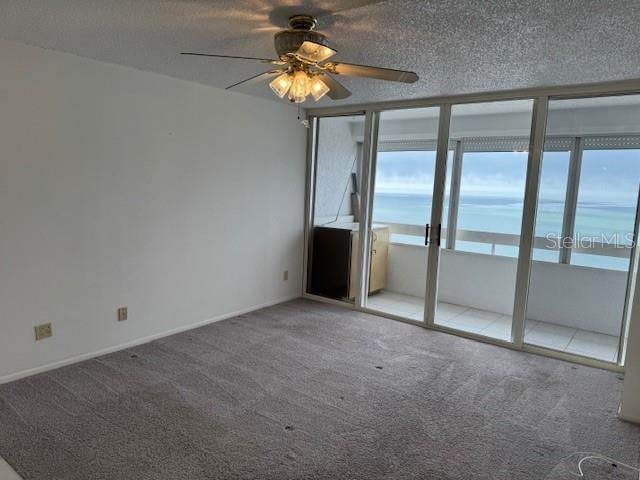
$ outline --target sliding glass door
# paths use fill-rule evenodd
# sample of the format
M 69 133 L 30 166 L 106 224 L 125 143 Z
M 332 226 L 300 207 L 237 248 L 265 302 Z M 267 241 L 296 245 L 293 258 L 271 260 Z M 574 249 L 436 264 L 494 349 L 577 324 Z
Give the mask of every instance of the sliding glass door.
M 640 174 L 640 96 L 629 96 L 550 101 L 545 142 L 567 151 L 543 155 L 536 220 L 534 260 L 531 267 L 524 341 L 528 344 L 613 363 L 621 360 L 626 314 L 634 268 L 630 271 L 632 255 L 637 234 L 636 221 Z
M 439 242 L 439 262 L 434 324 L 440 326 L 507 341 L 511 341 L 511 328 L 526 178 L 533 100 L 454 105 L 451 112 L 450 139 L 456 146 L 446 181 L 449 187 L 445 194 L 445 203 L 451 206 L 442 217 L 448 219 L 449 228 L 443 228 L 446 237 Z
M 510 343 L 522 348 L 592 361 L 622 364 L 634 285 L 640 264 L 640 251 L 636 248 L 640 219 L 640 95 L 575 99 L 514 100 L 383 111 L 345 117 L 322 117 L 316 120 L 308 234 L 307 293 L 353 304 L 371 311 L 445 330 Z
M 307 262 L 307 293 L 321 297 L 353 303 L 355 298 L 359 283 L 358 244 L 361 213 L 361 197 L 360 192 L 362 165 L 362 144 L 364 132 L 364 114 L 354 116 L 328 117 L 318 119 L 312 148 L 314 152 L 310 201 L 311 207 L 308 235 Z
M 383 112 L 380 116 L 378 134 L 376 168 L 373 177 L 371 244 L 369 257 L 368 294 L 365 300 L 366 308 L 419 322 L 424 320 L 424 297 L 426 285 L 427 253 L 425 238 L 427 227 L 431 217 L 436 159 L 436 143 L 438 132 L 439 108 L 429 108 Z

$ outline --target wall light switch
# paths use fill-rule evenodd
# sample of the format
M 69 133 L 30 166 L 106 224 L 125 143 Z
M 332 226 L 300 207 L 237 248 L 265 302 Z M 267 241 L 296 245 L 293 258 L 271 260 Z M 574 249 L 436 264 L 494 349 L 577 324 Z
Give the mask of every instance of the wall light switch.
M 289 275 L 289 274 L 288 270 L 284 270 L 286 271 L 283 271 L 283 279 L 284 281 L 288 281 Z
M 52 335 L 52 324 L 50 323 L 45 323 L 47 324 L 42 324 L 34 327 L 36 341 L 51 337 Z
M 118 310 L 118 321 L 124 321 L 128 320 L 128 311 L 127 307 L 120 307 Z

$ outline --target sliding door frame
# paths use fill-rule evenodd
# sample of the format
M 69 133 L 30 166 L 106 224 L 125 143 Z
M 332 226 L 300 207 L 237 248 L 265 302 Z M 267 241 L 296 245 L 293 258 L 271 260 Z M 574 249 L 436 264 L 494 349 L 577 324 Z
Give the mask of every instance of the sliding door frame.
M 426 283 L 424 314 L 424 323 L 432 329 L 435 325 L 435 315 L 437 303 L 438 280 L 441 234 L 441 228 L 444 198 L 445 194 L 451 118 L 451 104 L 445 104 L 440 107 L 438 123 L 438 135 L 436 153 L 436 163 L 435 167 L 431 214 L 431 227 L 428 241 Z
M 628 329 L 629 327 L 631 306 L 633 302 L 635 289 L 635 284 L 637 280 L 639 259 L 637 246 L 640 230 L 640 188 L 639 188 L 636 207 L 633 236 L 628 269 L 622 320 L 618 345 L 618 350 L 616 363 L 622 365 L 625 359 L 627 346 Z
M 539 97 L 534 100 L 533 109 L 524 199 L 517 264 L 515 293 L 512 323 L 511 339 L 515 347 L 521 348 L 524 343 L 527 303 L 528 298 L 534 239 L 534 233 L 540 181 L 541 163 L 546 133 L 546 125 L 549 101 L 547 97 Z
M 308 134 L 303 271 L 303 297 L 373 313 L 395 320 L 478 340 L 516 350 L 529 352 L 618 372 L 625 371 L 620 362 L 615 364 L 524 343 L 524 329 L 530 278 L 542 154 L 544 149 L 548 104 L 550 100 L 604 96 L 640 94 L 640 79 L 627 81 L 581 85 L 526 89 L 386 102 L 307 109 L 310 125 Z M 441 224 L 446 177 L 446 166 L 449 147 L 450 114 L 452 105 L 526 99 L 534 100 L 521 235 L 517 268 L 511 342 L 491 338 L 438 325 L 434 323 L 437 294 L 439 251 L 436 229 L 432 228 L 429 243 L 424 322 L 414 321 L 397 315 L 376 311 L 365 306 L 365 301 L 368 290 L 369 252 L 369 241 L 372 222 L 373 196 L 377 155 L 377 142 L 380 113 L 387 110 L 433 107 L 440 107 L 440 111 L 434 185 L 434 198 L 431 217 L 432 225 Z M 360 223 L 358 251 L 358 274 L 359 283 L 355 304 L 326 298 L 307 293 L 307 280 L 310 266 L 308 259 L 313 218 L 313 203 L 318 136 L 319 118 L 355 115 L 361 115 L 365 113 L 365 128 L 362 153 L 362 205 L 363 219 Z M 640 271 L 634 281 L 640 281 Z
M 307 130 L 307 140 L 306 153 L 307 157 L 306 172 L 305 202 L 304 223 L 304 234 L 303 239 L 304 249 L 303 260 L 302 293 L 306 294 L 308 287 L 308 275 L 310 272 L 310 257 L 312 253 L 311 249 L 312 243 L 310 239 L 313 223 L 313 216 L 315 196 L 315 171 L 317 152 L 317 143 L 318 117 L 311 117 L 309 120 L 309 127 Z
M 364 140 L 362 149 L 361 180 L 361 213 L 359 225 L 359 236 L 357 269 L 359 282 L 355 300 L 356 307 L 364 308 L 369 289 L 370 267 L 369 255 L 373 210 L 373 193 L 375 189 L 375 176 L 377 160 L 377 145 L 380 113 L 368 109 L 365 114 Z

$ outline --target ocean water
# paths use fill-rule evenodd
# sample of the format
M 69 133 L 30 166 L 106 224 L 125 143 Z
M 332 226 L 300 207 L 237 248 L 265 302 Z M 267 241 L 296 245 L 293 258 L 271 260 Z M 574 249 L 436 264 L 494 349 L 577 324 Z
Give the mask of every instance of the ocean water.
M 523 200 L 518 198 L 466 195 L 462 195 L 459 202 L 458 229 L 496 233 L 519 234 L 522 220 Z M 635 218 L 635 208 L 630 206 L 581 202 L 577 208 L 575 233 L 582 238 L 607 239 L 616 240 L 621 244 L 630 245 L 629 240 L 633 231 Z M 378 223 L 400 223 L 416 225 L 423 225 L 430 222 L 432 200 L 431 195 L 386 193 L 376 193 L 373 208 L 373 220 Z M 537 237 L 559 236 L 562 228 L 564 201 L 541 200 L 537 208 L 535 233 Z M 629 264 L 627 259 L 585 254 L 574 254 L 572 263 L 604 268 L 626 269 Z M 491 245 L 469 242 L 457 242 L 456 249 L 481 253 L 491 253 Z M 558 261 L 558 252 L 536 249 L 534 253 L 534 259 L 539 260 Z M 511 256 L 517 256 L 518 247 L 496 246 L 496 254 Z M 402 239 L 412 243 L 422 243 L 423 239 L 416 237 Z M 445 200 L 443 224 L 445 228 L 448 205 Z

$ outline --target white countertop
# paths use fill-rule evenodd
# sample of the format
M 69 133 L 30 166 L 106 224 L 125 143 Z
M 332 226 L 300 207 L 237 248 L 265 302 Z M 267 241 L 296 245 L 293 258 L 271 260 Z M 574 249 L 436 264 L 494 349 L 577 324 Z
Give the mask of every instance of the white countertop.
M 359 223 L 355 222 L 350 222 L 348 223 L 330 223 L 322 225 L 316 225 L 316 227 L 323 227 L 328 228 L 341 229 L 353 231 L 359 231 Z M 388 226 L 384 224 L 373 224 L 371 229 L 381 229 L 388 228 Z

